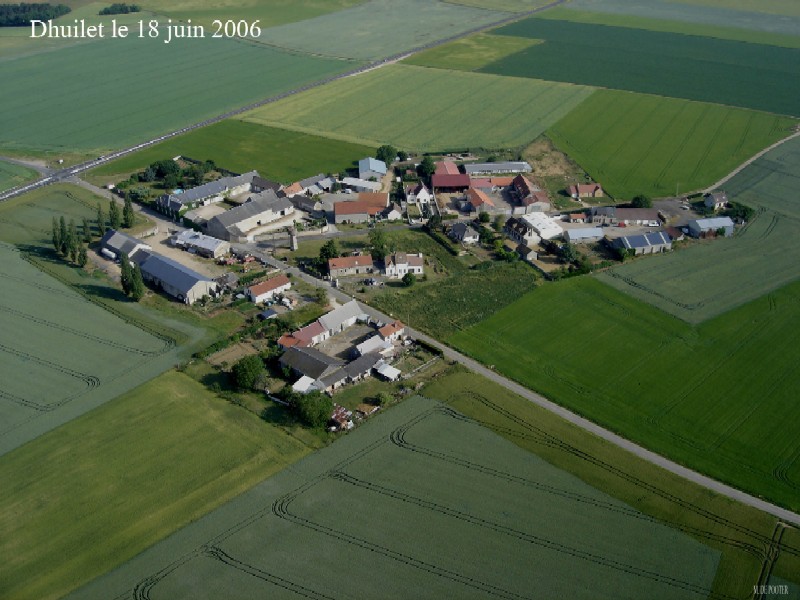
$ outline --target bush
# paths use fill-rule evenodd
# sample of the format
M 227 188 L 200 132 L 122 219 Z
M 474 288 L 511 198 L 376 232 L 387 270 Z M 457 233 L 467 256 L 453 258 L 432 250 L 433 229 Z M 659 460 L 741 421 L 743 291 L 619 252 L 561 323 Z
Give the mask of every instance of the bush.
M 249 390 L 253 388 L 259 377 L 264 372 L 264 365 L 260 356 L 256 355 L 250 355 L 239 360 L 232 369 L 231 374 L 234 384 L 241 390 Z

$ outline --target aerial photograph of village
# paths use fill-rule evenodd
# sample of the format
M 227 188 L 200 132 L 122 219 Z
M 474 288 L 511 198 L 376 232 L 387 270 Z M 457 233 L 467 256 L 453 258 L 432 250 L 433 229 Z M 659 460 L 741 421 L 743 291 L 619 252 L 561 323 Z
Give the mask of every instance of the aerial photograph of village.
M 0 4 L 0 600 L 498 599 L 513 600 L 800 600 L 800 153 L 800 0 L 133 0 L 39 0 Z

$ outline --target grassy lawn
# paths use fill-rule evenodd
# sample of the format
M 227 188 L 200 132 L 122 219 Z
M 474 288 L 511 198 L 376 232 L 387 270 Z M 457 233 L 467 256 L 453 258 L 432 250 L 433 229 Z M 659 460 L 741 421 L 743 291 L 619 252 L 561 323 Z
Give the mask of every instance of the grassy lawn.
M 9 454 L 0 461 L 0 527 L 5 533 L 0 540 L 0 555 L 5 557 L 0 568 L 0 592 L 6 598 L 57 598 L 113 568 L 308 453 L 309 448 L 246 411 L 213 397 L 202 385 L 174 370 Z
M 217 595 L 233 588 L 240 597 L 285 596 L 287 591 L 314 597 L 400 598 L 417 589 L 419 597 L 528 597 L 534 586 L 552 597 L 587 598 L 652 597 L 689 598 L 709 595 L 721 553 L 683 532 L 663 525 L 438 403 L 417 397 L 390 408 L 328 447 L 299 462 L 109 574 L 78 591 L 76 598 L 128 597 L 135 587 L 154 597 Z M 341 565 L 369 564 L 373 576 L 356 577 Z
M 391 65 L 354 78 L 347 78 L 247 113 L 243 118 L 257 123 L 312 133 L 372 146 L 388 143 L 407 150 L 437 151 L 470 148 L 514 148 L 528 143 L 567 114 L 591 94 L 590 88 L 519 78 L 504 78 L 488 75 L 426 68 L 408 65 Z M 408 90 L 425 90 L 423 97 Z
M 800 379 L 793 365 L 797 358 L 794 332 L 800 327 L 800 306 L 795 300 L 800 289 L 798 282 L 697 326 L 692 326 L 587 276 L 540 287 L 475 326 L 450 337 L 448 342 L 507 376 L 650 449 L 718 479 L 797 511 L 800 506 L 795 488 L 800 479 L 799 444 L 792 428 L 785 425 L 800 419 L 797 401 Z
M 142 170 L 154 161 L 181 155 L 200 160 L 213 159 L 218 166 L 236 172 L 245 172 L 255 169 L 264 177 L 286 184 L 319 173 L 337 173 L 353 167 L 353 162 L 376 152 L 374 147 L 338 141 L 310 134 L 284 130 L 236 120 L 227 120 L 168 140 L 94 169 L 86 177 L 90 182 L 100 185 L 118 181 L 127 177 L 130 173 Z
M 530 18 L 495 30 L 495 34 L 531 38 L 546 41 L 494 62 L 480 70 L 492 74 L 541 79 L 632 91 L 747 108 L 787 115 L 800 116 L 800 50 L 696 36 L 537 18 Z M 762 68 L 768 63 L 771 69 Z
M 0 160 L 0 191 L 14 187 L 21 184 L 36 180 L 39 176 L 35 170 L 6 161 Z
M 402 62 L 407 64 L 465 71 L 472 71 L 485 66 L 496 60 L 525 49 L 540 42 L 534 39 L 492 35 L 484 33 L 471 35 L 414 55 Z
M 694 190 L 710 185 L 765 147 L 789 134 L 796 120 L 765 113 L 696 102 L 611 90 L 599 90 L 548 130 L 547 134 L 559 149 L 567 154 L 598 181 L 616 198 L 629 199 L 641 193 L 652 197 L 669 196 Z
M 342 62 L 285 53 L 253 43 L 224 39 L 183 39 L 178 43 L 164 44 L 162 39 L 141 39 L 137 37 L 72 45 L 57 52 L 34 54 L 0 62 L 0 78 L 4 82 L 0 95 L 0 148 L 18 151 L 99 152 L 134 144 L 264 98 L 322 78 L 347 68 Z M 143 65 L 148 65 L 147 83 L 131 80 L 130 75 Z M 58 94 L 41 94 L 44 85 L 58 89 Z M 177 72 L 196 74 L 176 82 Z
M 713 588 L 714 597 L 743 597 L 750 593 L 764 561 L 764 550 L 773 534 L 775 518 L 707 491 L 656 467 L 578 428 L 484 378 L 456 367 L 453 372 L 430 383 L 421 392 L 427 396 L 442 401 L 517 445 L 537 455 L 556 467 L 569 472 L 648 516 L 684 532 L 722 553 Z M 787 547 L 775 565 L 776 572 L 794 580 L 794 589 L 800 584 L 796 575 L 800 570 L 799 540 L 786 535 L 783 540 Z

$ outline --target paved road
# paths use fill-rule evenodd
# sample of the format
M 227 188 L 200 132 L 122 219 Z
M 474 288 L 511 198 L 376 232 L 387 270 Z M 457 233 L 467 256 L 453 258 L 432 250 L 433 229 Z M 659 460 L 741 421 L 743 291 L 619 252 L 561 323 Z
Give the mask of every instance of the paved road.
M 646 461 L 705 488 L 732 499 L 770 514 L 786 522 L 800 526 L 800 515 L 724 484 L 674 462 L 612 432 L 591 421 L 580 416 L 490 369 L 422 332 L 406 327 L 407 331 L 412 337 L 422 340 L 443 351 L 445 357 L 462 365 L 573 424 L 633 454 Z M 268 264 L 276 268 L 282 269 L 310 284 L 326 289 L 333 298 L 342 303 L 352 300 L 351 296 L 338 289 L 332 288 L 329 282 L 315 278 L 264 253 L 259 252 Z M 359 302 L 367 314 L 379 321 L 390 322 L 393 318 L 372 307 Z

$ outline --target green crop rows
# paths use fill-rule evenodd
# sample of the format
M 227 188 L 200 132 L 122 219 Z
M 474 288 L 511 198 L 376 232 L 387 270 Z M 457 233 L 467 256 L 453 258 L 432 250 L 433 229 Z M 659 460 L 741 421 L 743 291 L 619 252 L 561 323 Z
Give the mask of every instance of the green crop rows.
M 634 91 L 742 107 L 789 115 L 800 116 L 800 49 L 784 48 L 709 38 L 618 27 L 613 27 L 547 19 L 531 18 L 496 30 L 496 34 L 542 39 L 546 41 L 499 60 L 483 68 L 483 72 L 521 77 L 528 77 Z
M 654 197 L 672 195 L 698 189 L 712 184 L 765 147 L 789 134 L 796 121 L 770 114 L 709 104 L 610 90 L 598 90 L 587 100 L 548 130 L 548 135 L 558 147 L 582 166 L 615 197 L 629 199 L 640 193 Z
M 509 377 L 654 450 L 719 479 L 797 510 L 800 479 L 800 441 L 788 424 L 800 419 L 798 396 L 800 373 L 796 369 L 796 332 L 800 326 L 799 282 L 697 326 L 692 326 L 589 277 L 538 288 L 477 326 L 450 337 L 450 343 Z
M 289 128 L 365 144 L 389 143 L 411 150 L 439 150 L 475 147 L 515 147 L 530 142 L 591 94 L 591 89 L 579 86 L 433 69 L 404 65 L 392 65 L 355 78 L 346 78 L 286 100 L 260 108 L 245 115 L 244 119 L 267 125 Z
M 514 445 L 438 403 L 418 398 L 409 400 L 332 445 L 307 458 L 76 593 L 82 599 L 221 595 L 234 588 L 241 597 L 288 597 L 293 593 L 312 598 L 347 597 L 402 598 L 414 590 L 415 597 L 528 597 L 535 588 L 551 598 L 650 597 L 692 598 L 709 595 L 720 554 L 678 531 L 662 525 Z M 368 572 L 358 575 L 346 565 L 371 565 Z
M 73 46 L 62 51 L 28 56 L 0 63 L 0 146 L 16 150 L 40 150 L 73 152 L 77 150 L 104 150 L 133 144 L 318 79 L 345 68 L 342 63 L 283 53 L 250 43 L 220 39 L 184 39 L 177 43 L 165 44 L 160 40 L 132 38 L 101 41 Z

